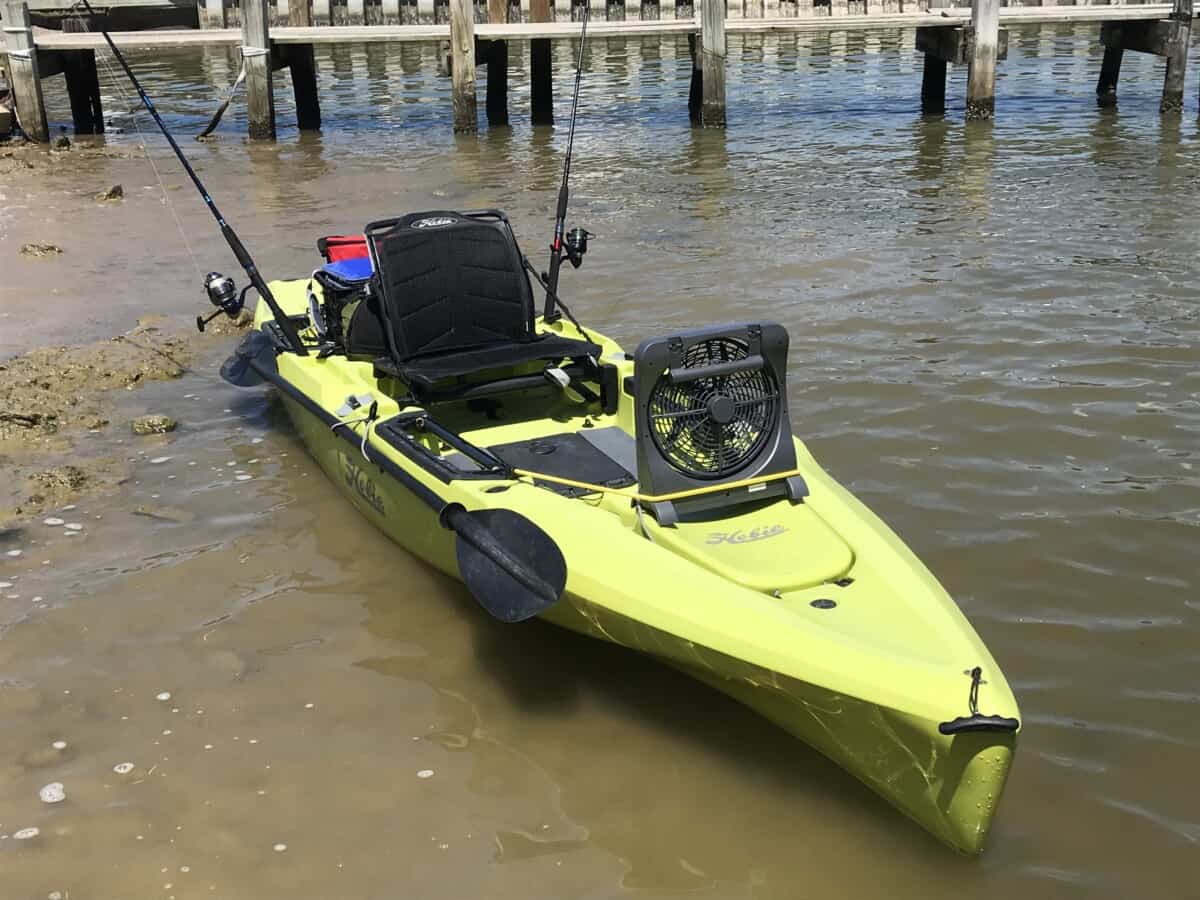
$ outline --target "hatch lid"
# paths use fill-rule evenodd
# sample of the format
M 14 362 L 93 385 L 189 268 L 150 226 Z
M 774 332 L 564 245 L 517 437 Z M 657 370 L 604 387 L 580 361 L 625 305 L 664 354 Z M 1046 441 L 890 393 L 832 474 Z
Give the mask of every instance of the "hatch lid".
M 653 541 L 731 581 L 752 589 L 770 593 L 792 591 L 836 580 L 848 572 L 855 560 L 850 546 L 808 506 L 781 499 L 766 504 L 744 505 L 718 517 L 683 521 L 665 528 L 648 516 L 643 516 L 644 526 Z

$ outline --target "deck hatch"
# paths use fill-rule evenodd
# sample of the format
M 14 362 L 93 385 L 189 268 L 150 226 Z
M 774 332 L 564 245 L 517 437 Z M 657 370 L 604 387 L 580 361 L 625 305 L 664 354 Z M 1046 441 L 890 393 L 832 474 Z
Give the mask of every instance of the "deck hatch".
M 488 451 L 512 467 L 562 478 L 615 488 L 627 487 L 636 483 L 636 478 L 624 467 L 577 433 L 568 433 L 490 446 Z M 535 483 L 568 497 L 576 497 L 588 494 L 588 490 L 535 479 Z

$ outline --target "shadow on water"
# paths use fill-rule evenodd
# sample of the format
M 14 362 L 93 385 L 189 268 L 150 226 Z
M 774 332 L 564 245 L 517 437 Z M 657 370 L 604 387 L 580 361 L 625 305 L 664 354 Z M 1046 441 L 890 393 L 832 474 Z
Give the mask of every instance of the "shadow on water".
M 979 868 L 954 857 L 828 760 L 734 701 L 653 659 L 536 621 L 510 627 L 486 618 L 457 582 L 439 577 L 439 590 L 422 598 L 369 597 L 365 627 L 374 635 L 409 645 L 415 641 L 414 624 L 460 633 L 453 653 L 402 654 L 363 661 L 365 667 L 388 676 L 427 683 L 443 695 L 468 705 L 472 721 L 453 730 L 470 736 L 463 749 L 478 749 L 479 741 L 502 743 L 544 771 L 561 792 L 561 809 L 572 822 L 586 829 L 586 841 L 621 857 L 629 867 L 623 886 L 662 890 L 686 888 L 698 874 L 678 867 L 676 860 L 689 860 L 711 878 L 742 881 L 766 862 L 788 866 L 800 843 L 818 847 L 829 837 L 786 829 L 736 799 L 747 785 L 771 794 L 773 805 L 806 810 L 828 807 L 888 838 L 894 851 L 961 867 L 965 878 L 974 879 Z M 561 851 L 555 837 L 526 837 L 520 856 Z

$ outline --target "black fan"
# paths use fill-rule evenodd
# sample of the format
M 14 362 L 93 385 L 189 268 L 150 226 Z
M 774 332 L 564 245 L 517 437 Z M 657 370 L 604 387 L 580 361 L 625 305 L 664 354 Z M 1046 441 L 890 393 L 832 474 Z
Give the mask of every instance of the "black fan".
M 784 394 L 788 340 L 787 331 L 773 322 L 716 326 L 643 341 L 635 355 L 634 393 L 636 400 L 638 480 L 642 493 L 655 496 L 679 493 L 701 485 L 712 485 L 795 471 L 796 460 Z M 698 511 L 786 493 L 794 501 L 808 494 L 802 478 L 787 474 L 777 481 L 646 504 L 662 524 L 678 520 L 679 507 Z
M 731 337 L 718 337 L 692 343 L 684 352 L 681 366 L 662 373 L 651 392 L 647 407 L 651 436 L 657 449 L 670 464 L 687 476 L 703 479 L 720 478 L 739 471 L 757 456 L 776 424 L 780 409 L 778 384 L 768 369 L 731 369 L 723 364 L 747 360 L 750 355 L 747 343 Z M 700 374 L 718 370 L 719 374 Z

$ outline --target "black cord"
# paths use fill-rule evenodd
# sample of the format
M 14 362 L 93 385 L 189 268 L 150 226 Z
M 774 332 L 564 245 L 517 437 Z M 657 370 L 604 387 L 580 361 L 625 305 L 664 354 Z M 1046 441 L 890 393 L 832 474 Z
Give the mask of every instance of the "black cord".
M 981 667 L 976 667 L 969 672 L 972 682 L 969 697 L 969 710 L 972 716 L 978 715 L 978 693 L 979 687 L 982 681 L 981 677 L 982 673 Z

